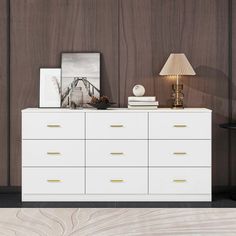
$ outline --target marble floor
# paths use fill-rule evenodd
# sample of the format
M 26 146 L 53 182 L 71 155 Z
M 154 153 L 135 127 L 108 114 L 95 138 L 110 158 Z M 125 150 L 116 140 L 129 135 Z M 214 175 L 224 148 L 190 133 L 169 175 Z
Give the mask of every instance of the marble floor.
M 134 236 L 175 235 L 218 235 L 222 236 L 229 235 L 236 235 L 236 209 L 220 208 L 142 208 L 2 208 L 0 211 L 0 235 L 3 236 L 78 236 Z
M 84 236 L 129 236 L 180 235 L 236 235 L 236 201 L 231 200 L 227 194 L 215 194 L 211 203 L 203 202 L 180 202 L 176 203 L 172 202 L 89 202 L 35 202 L 21 203 L 21 194 L 19 193 L 0 193 L 0 236 Z

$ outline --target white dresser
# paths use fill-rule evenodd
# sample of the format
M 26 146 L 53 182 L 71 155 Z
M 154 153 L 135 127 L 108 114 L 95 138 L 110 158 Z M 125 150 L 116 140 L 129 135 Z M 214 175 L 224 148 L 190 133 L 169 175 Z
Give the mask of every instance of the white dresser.
M 122 109 L 100 110 L 87 109 L 81 110 L 59 109 L 45 109 L 32 108 L 22 110 L 22 201 L 211 201 L 211 110 L 206 109 L 190 108 L 180 110 L 168 109 L 146 110 L 134 110 Z

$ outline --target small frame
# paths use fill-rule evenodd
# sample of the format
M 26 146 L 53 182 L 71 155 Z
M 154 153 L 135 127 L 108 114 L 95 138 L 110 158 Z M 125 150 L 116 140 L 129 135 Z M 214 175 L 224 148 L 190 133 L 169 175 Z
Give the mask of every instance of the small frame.
M 57 108 L 61 106 L 61 69 L 59 68 L 41 68 L 40 71 L 40 96 L 39 107 L 42 108 Z

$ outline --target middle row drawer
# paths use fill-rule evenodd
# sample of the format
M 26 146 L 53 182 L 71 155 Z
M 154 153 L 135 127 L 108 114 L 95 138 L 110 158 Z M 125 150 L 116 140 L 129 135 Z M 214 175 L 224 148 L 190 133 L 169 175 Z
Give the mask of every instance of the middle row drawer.
M 149 142 L 146 140 L 69 140 L 22 140 L 22 162 L 23 166 L 99 166 L 119 166 L 130 166 L 134 167 L 143 166 L 211 166 L 211 140 L 150 140 Z
M 22 140 L 22 162 L 23 166 L 94 166 L 148 166 L 148 140 L 86 140 L 88 141 L 82 140 Z M 85 146 L 86 148 L 86 156 L 85 153 Z

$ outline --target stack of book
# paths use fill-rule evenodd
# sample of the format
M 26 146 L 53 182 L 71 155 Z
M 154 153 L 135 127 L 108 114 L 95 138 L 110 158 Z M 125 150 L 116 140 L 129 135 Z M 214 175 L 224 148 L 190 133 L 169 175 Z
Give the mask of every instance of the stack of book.
M 157 109 L 157 108 L 159 104 L 157 100 L 156 102 L 156 97 L 154 96 L 145 96 L 139 97 L 131 96 L 129 97 L 128 98 L 128 108 L 131 109 Z

